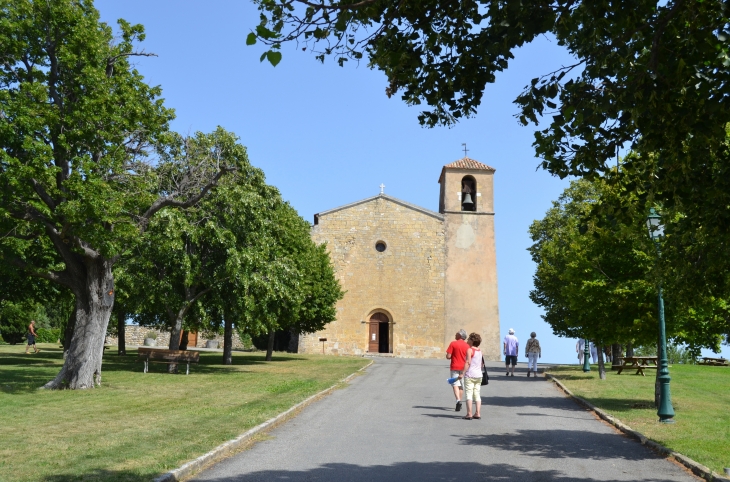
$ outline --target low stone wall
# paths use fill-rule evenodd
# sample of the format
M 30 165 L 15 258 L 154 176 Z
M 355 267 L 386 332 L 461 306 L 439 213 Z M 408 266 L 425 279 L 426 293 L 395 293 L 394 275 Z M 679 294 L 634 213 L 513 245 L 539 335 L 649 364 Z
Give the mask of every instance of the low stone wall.
M 126 325 L 125 330 L 125 341 L 127 346 L 139 346 L 144 345 L 144 340 L 147 334 L 151 332 L 157 334 L 155 347 L 168 347 L 170 339 L 170 332 L 136 325 Z M 222 348 L 224 340 L 222 335 L 217 335 L 210 338 L 205 338 L 202 333 L 198 333 L 197 343 L 194 347 L 202 348 L 206 347 L 207 340 L 215 340 L 219 342 L 219 348 Z M 234 349 L 242 349 L 244 347 L 237 332 L 233 332 L 232 345 Z M 117 337 L 107 336 L 105 344 L 110 345 L 118 345 Z M 193 348 L 192 344 L 187 347 Z

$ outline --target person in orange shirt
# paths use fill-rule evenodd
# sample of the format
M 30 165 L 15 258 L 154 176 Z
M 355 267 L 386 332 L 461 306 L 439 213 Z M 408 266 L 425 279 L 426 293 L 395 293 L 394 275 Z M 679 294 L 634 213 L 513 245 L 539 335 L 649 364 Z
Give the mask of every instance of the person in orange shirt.
M 456 379 L 452 384 L 453 389 L 456 400 L 456 404 L 455 411 L 460 411 L 462 406 L 463 380 L 459 378 L 463 373 L 466 359 L 466 354 L 469 347 L 465 340 L 467 337 L 466 331 L 462 329 L 455 334 L 455 341 L 451 342 L 446 351 L 446 358 L 451 361 L 450 367 L 451 373 L 451 377 Z

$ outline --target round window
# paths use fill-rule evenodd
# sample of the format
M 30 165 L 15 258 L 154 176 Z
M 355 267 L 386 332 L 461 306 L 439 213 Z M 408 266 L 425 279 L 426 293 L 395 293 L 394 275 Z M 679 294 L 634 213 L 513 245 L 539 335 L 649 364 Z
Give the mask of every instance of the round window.
M 376 250 L 379 252 L 384 252 L 386 249 L 386 245 L 384 242 L 380 241 L 378 241 L 375 246 Z

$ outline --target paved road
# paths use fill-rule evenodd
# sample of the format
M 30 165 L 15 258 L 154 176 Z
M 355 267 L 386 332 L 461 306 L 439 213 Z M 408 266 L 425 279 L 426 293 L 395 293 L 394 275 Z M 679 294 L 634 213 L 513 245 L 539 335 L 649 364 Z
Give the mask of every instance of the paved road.
M 454 412 L 453 395 L 445 380 L 448 376 L 448 361 L 382 358 L 345 388 L 308 407 L 298 416 L 272 432 L 272 437 L 198 475 L 195 481 L 356 481 L 391 480 L 398 481 L 447 480 L 576 482 L 591 481 L 698 481 L 676 465 L 662 459 L 638 443 L 620 434 L 568 399 L 549 382 L 541 378 L 526 378 L 524 370 L 508 379 L 501 368 L 492 368 L 490 384 L 481 390 L 484 403 L 481 420 L 468 421 L 461 419 L 465 412 Z

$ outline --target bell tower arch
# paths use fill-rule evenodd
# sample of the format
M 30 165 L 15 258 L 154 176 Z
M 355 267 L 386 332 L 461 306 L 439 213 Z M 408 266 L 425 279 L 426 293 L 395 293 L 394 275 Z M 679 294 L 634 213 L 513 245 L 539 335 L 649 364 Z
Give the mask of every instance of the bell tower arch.
M 462 328 L 468 332 L 479 332 L 483 340 L 481 347 L 485 359 L 496 361 L 501 359 L 495 241 L 493 184 L 495 168 L 465 157 L 443 167 L 439 180 L 440 186 L 439 211 L 444 215 L 445 243 L 445 287 L 444 291 L 445 329 L 445 347 L 450 342 L 455 332 Z

